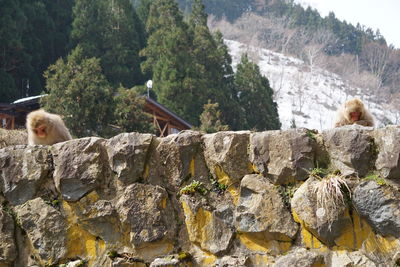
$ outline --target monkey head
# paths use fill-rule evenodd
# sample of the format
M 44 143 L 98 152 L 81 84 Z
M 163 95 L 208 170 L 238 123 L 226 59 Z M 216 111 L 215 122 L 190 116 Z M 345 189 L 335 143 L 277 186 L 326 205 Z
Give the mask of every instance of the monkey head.
M 28 114 L 26 123 L 26 127 L 28 132 L 28 145 L 51 145 L 59 142 L 63 142 L 72 139 L 68 129 L 65 125 L 61 117 L 56 114 L 52 114 L 41 109 L 32 112 Z
M 30 128 L 35 135 L 39 138 L 46 138 L 50 131 L 51 131 L 52 125 L 49 121 L 45 114 L 41 114 L 41 110 L 40 110 L 35 113 L 37 115 L 33 116 L 29 116 L 32 118 L 28 119 Z
M 353 123 L 360 120 L 363 116 L 364 110 L 365 110 L 363 102 L 359 99 L 357 98 L 349 100 L 345 104 L 345 116 L 347 120 L 353 122 Z

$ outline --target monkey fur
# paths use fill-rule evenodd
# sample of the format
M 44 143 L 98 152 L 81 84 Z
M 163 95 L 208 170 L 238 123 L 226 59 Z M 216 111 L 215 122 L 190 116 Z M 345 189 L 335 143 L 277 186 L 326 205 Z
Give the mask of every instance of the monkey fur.
M 366 109 L 363 102 L 359 98 L 355 98 L 349 100 L 344 103 L 344 105 L 339 108 L 337 112 L 337 116 L 335 122 L 334 127 L 338 127 L 346 125 L 356 124 L 364 126 L 368 126 L 373 127 L 374 125 L 374 119 L 370 112 Z
M 72 139 L 68 129 L 59 115 L 53 114 L 47 112 L 42 109 L 31 112 L 28 114 L 27 119 L 26 126 L 28 133 L 28 145 L 51 145 L 59 142 L 63 142 Z

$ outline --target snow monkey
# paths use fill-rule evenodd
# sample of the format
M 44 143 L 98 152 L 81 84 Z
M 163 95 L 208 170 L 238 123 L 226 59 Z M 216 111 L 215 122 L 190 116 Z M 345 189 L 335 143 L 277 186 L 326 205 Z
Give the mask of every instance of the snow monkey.
M 72 139 L 68 129 L 59 115 L 53 114 L 47 112 L 42 109 L 31 112 L 28 114 L 27 119 L 26 127 L 28 131 L 28 145 L 51 145 L 60 142 L 66 141 Z
M 364 126 L 374 126 L 374 119 L 370 112 L 366 109 L 362 101 L 358 98 L 354 98 L 349 100 L 345 102 L 345 104 L 338 109 L 337 114 L 336 120 L 334 126 L 334 127 L 338 127 L 346 125 L 356 124 Z

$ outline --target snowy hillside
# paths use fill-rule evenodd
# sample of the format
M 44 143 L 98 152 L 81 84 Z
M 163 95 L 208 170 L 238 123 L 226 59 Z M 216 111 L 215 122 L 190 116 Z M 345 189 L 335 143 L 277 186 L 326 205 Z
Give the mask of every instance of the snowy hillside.
M 258 64 L 263 75 L 269 79 L 271 87 L 274 89 L 275 94 L 274 98 L 278 105 L 279 114 L 282 125 L 282 129 L 290 128 L 293 118 L 297 127 L 303 127 L 320 130 L 331 128 L 334 121 L 337 107 L 347 100 L 356 96 L 362 99 L 375 117 L 377 127 L 382 126 L 384 121 L 388 120 L 394 123 L 399 123 L 399 112 L 384 111 L 383 105 L 372 102 L 368 96 L 362 95 L 362 89 L 351 87 L 342 80 L 339 76 L 316 67 L 311 70 L 303 61 L 295 58 L 285 56 L 268 50 L 250 46 L 231 40 L 225 40 L 233 60 L 233 64 L 234 70 L 240 60 L 241 54 L 246 52 L 253 61 Z

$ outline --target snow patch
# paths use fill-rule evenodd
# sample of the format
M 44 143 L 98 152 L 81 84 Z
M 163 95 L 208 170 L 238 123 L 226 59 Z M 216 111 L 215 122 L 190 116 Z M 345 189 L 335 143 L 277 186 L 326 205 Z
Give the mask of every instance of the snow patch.
M 274 99 L 278 105 L 278 111 L 283 130 L 290 128 L 293 119 L 297 127 L 304 127 L 310 129 L 322 130 L 332 128 L 335 118 L 337 108 L 347 100 L 354 97 L 358 97 L 363 100 L 366 106 L 376 118 L 376 126 L 381 127 L 388 120 L 394 123 L 398 123 L 399 117 L 399 111 L 388 110 L 385 104 L 379 104 L 372 101 L 370 96 L 364 94 L 362 89 L 350 86 L 337 75 L 317 67 L 310 68 L 304 61 L 265 49 L 247 45 L 233 40 L 225 40 L 225 44 L 228 46 L 232 59 L 232 65 L 235 71 L 243 53 L 247 53 L 250 59 L 258 65 L 262 74 L 267 77 L 274 92 Z

